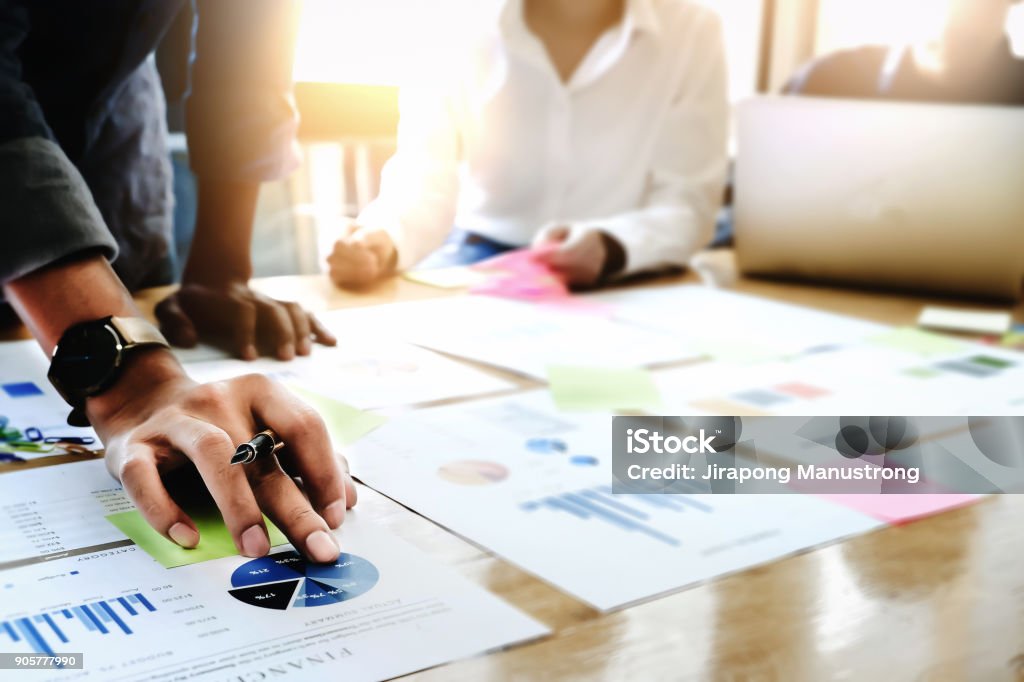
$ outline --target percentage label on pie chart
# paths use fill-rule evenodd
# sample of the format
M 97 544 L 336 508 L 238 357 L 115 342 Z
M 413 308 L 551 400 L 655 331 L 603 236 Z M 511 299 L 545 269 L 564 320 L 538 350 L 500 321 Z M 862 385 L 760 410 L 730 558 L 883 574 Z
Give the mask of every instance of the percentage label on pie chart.
M 231 577 L 232 589 L 228 591 L 233 597 L 245 603 L 263 608 L 279 610 L 324 606 L 346 602 L 370 591 L 379 580 L 379 572 L 373 564 L 359 556 L 343 553 L 334 564 L 317 564 L 308 562 L 295 551 L 284 551 L 247 562 L 235 570 Z

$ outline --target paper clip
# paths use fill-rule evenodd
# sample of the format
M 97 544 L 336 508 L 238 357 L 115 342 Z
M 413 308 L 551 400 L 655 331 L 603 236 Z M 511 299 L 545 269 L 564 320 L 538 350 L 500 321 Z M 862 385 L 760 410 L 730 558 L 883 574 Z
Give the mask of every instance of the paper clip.
M 38 442 L 43 440 L 43 436 L 41 430 L 36 427 L 30 427 L 25 430 L 24 437 L 27 440 L 31 442 Z
M 43 442 L 47 444 L 65 444 L 90 445 L 95 443 L 95 438 L 88 436 L 83 437 L 67 436 L 53 436 L 44 438 Z

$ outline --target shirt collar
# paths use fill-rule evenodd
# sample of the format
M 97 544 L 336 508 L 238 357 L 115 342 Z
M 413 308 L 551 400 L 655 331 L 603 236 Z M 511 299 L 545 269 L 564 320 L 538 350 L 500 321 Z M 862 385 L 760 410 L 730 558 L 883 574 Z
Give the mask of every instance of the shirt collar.
M 631 25 L 634 32 L 646 32 L 656 38 L 660 37 L 662 32 L 659 20 L 653 4 L 653 0 L 627 0 L 624 19 L 627 26 Z
M 657 39 L 661 34 L 661 26 L 652 0 L 626 0 L 622 25 L 626 30 L 628 34 L 637 33 L 648 33 Z M 523 8 L 524 0 L 504 0 L 498 6 L 498 23 L 501 34 L 507 38 L 511 36 L 519 37 L 523 34 L 529 34 L 523 16 Z

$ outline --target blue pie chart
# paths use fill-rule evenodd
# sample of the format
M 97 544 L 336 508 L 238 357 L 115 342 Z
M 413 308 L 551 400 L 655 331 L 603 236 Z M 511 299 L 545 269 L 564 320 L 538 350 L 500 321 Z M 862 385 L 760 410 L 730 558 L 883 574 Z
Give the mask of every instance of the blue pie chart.
M 318 564 L 309 562 L 295 551 L 284 551 L 249 561 L 239 566 L 231 575 L 232 588 L 229 592 L 235 599 L 257 607 L 278 610 L 326 606 L 342 603 L 363 595 L 374 587 L 379 579 L 379 571 L 372 563 L 358 556 L 343 552 L 333 564 Z

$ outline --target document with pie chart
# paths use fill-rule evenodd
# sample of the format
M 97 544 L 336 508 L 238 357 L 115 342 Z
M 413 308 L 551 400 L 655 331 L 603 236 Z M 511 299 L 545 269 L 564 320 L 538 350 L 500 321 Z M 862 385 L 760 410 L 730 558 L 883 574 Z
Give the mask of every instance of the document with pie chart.
M 611 416 L 604 414 L 570 414 L 557 411 L 548 392 L 541 391 L 422 410 L 396 417 L 348 450 L 354 474 L 366 484 L 599 609 L 610 610 L 876 527 L 879 522 L 865 515 L 813 497 L 793 495 L 615 495 L 611 489 Z
M 0 497 L 8 517 L 0 536 L 11 550 L 0 556 L 0 651 L 23 654 L 84 653 L 85 670 L 72 672 L 75 680 L 155 680 L 200 679 L 215 682 L 273 679 L 288 671 L 284 679 L 366 681 L 392 678 L 545 635 L 546 628 L 460 575 L 352 513 L 337 534 L 344 553 L 332 564 L 309 563 L 289 545 L 272 548 L 270 555 L 256 559 L 234 556 L 167 570 L 103 519 L 104 512 L 130 504 L 99 460 L 0 475 Z M 54 670 L 36 672 L 32 679 L 65 680 L 69 671 Z M 54 545 L 62 549 L 55 555 L 45 551 Z

